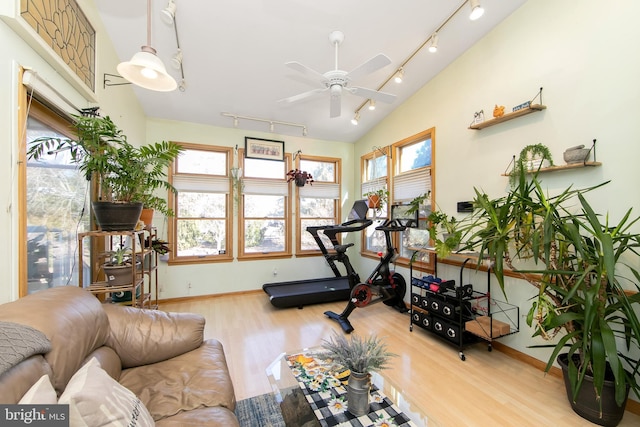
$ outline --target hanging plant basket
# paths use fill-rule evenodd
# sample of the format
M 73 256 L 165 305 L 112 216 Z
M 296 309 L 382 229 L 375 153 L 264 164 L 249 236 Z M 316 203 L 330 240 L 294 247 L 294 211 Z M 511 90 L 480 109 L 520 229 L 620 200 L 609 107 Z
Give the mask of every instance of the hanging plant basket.
M 286 177 L 288 182 L 294 181 L 295 185 L 299 187 L 304 187 L 308 182 L 311 186 L 314 181 L 312 176 L 310 173 L 296 169 L 287 172 Z
M 375 194 L 373 194 L 368 196 L 368 204 L 369 208 L 375 209 L 379 209 L 381 205 L 380 197 Z

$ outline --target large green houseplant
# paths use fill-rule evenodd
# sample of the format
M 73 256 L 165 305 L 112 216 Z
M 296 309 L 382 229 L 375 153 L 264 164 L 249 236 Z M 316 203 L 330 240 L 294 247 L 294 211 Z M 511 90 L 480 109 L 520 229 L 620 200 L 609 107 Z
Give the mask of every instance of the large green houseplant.
M 583 195 L 605 184 L 583 189 L 568 188 L 554 196 L 546 195 L 536 173 L 529 177 L 521 166 L 516 183 L 506 196 L 492 199 L 476 188 L 475 211 L 465 226 L 463 239 L 468 247 L 475 247 L 480 255 L 479 262 L 488 257 L 493 263 L 492 269 L 504 293 L 505 269 L 534 286 L 538 291 L 527 317 L 528 324 L 534 328 L 534 335 L 551 341 L 535 347 L 551 347 L 552 351 L 546 367 L 547 372 L 562 353 L 568 361 L 566 377 L 568 397 L 577 413 L 593 422 L 605 425 L 616 425 L 622 416 L 629 388 L 640 398 L 640 388 L 637 378 L 640 367 L 637 355 L 640 350 L 640 322 L 637 314 L 640 307 L 640 274 L 634 265 L 638 264 L 639 235 L 632 231 L 639 218 L 631 218 L 631 209 L 616 223 L 609 223 L 609 216 L 598 215 Z M 610 374 L 615 392 L 614 406 L 622 409 L 617 420 L 603 414 L 605 381 Z M 578 395 L 589 390 L 595 395 L 595 402 L 577 404 Z M 592 378 L 593 386 L 587 386 L 587 378 Z
M 143 204 L 148 204 L 166 214 L 171 214 L 165 200 L 156 196 L 153 192 L 161 187 L 170 191 L 176 191 L 167 180 L 167 166 L 182 152 L 182 147 L 176 143 L 164 141 L 136 147 L 129 143 L 122 130 L 118 128 L 108 116 L 75 116 L 74 128 L 77 138 L 59 138 L 45 137 L 32 141 L 27 152 L 27 158 L 37 160 L 49 153 L 55 153 L 68 150 L 71 156 L 71 161 L 79 166 L 80 171 L 89 179 L 93 178 L 98 183 L 99 189 L 98 200 L 93 202 L 94 212 L 99 206 L 116 204 L 128 206 L 133 203 L 135 207 L 128 210 L 137 211 L 138 218 Z M 137 217 L 132 225 L 116 225 L 114 229 L 132 229 L 136 222 Z

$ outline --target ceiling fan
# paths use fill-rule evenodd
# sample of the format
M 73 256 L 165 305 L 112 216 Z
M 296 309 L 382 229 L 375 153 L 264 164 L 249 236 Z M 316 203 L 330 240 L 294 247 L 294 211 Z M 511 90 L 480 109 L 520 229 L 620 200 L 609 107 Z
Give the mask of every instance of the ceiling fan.
M 349 72 L 338 69 L 338 48 L 344 39 L 344 34 L 340 31 L 334 31 L 329 34 L 329 40 L 335 48 L 335 69 L 322 74 L 298 62 L 287 62 L 285 65 L 309 78 L 319 81 L 323 87 L 304 92 L 278 101 L 284 103 L 296 102 L 320 93 L 330 92 L 330 118 L 339 117 L 341 113 L 341 99 L 343 91 L 366 98 L 391 104 L 396 99 L 395 95 L 370 89 L 350 85 L 351 81 L 375 71 L 391 63 L 390 59 L 385 55 L 381 53 L 373 57 Z

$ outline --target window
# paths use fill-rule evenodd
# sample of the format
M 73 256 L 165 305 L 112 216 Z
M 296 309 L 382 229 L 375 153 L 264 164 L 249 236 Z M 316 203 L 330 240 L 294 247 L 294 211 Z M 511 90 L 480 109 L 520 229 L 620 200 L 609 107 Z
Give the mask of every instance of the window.
M 46 155 L 39 161 L 28 160 L 26 170 L 26 186 L 22 195 L 26 208 L 26 220 L 21 229 L 23 236 L 19 241 L 27 243 L 23 255 L 26 260 L 26 276 L 21 273 L 20 288 L 20 296 L 40 290 L 56 286 L 78 285 L 78 262 L 76 233 L 89 230 L 89 218 L 90 184 L 79 171 L 77 165 L 71 162 L 71 157 L 68 151 Z M 26 144 L 40 137 L 65 138 L 72 137 L 70 121 L 59 116 L 35 100 L 31 100 L 28 110 Z
M 314 226 L 334 225 L 340 223 L 340 185 L 341 163 L 340 159 L 334 158 L 325 158 L 306 156 L 299 156 L 297 168 L 312 175 L 314 182 L 301 187 L 296 187 L 298 196 L 297 201 L 298 220 L 297 225 L 297 254 L 309 253 L 316 254 L 320 251 L 318 245 L 311 234 L 306 231 L 307 227 Z M 325 244 L 329 248 L 333 247 L 327 238 Z M 320 238 L 324 237 L 323 233 L 319 233 Z
M 243 169 L 244 173 L 243 188 L 240 207 L 241 211 L 239 227 L 239 238 L 240 250 L 238 255 L 239 259 L 290 256 L 290 201 L 288 185 L 285 178 L 287 162 L 249 158 L 243 158 Z
M 182 144 L 186 149 L 173 164 L 172 184 L 178 191 L 177 195 L 170 194 L 169 201 L 176 215 L 172 220 L 172 226 L 169 232 L 169 239 L 173 249 L 170 253 L 170 262 L 203 262 L 230 261 L 232 257 L 232 249 L 229 217 L 231 212 L 229 167 L 232 148 L 187 144 Z
M 432 176 L 435 168 L 433 156 L 435 144 L 435 129 L 432 128 L 393 144 L 392 148 L 393 152 L 392 204 L 406 204 L 418 196 L 430 193 L 431 197 L 426 200 L 419 210 L 419 227 L 405 230 L 397 235 L 397 243 L 401 257 L 408 261 L 412 257 L 412 252 L 409 247 L 417 245 L 423 246 L 428 240 L 428 233 L 426 229 L 426 218 L 430 212 L 432 204 L 435 200 L 432 181 Z M 428 257 L 422 261 L 428 262 Z
M 378 149 L 361 157 L 362 182 L 361 187 L 361 196 L 367 193 L 381 189 L 388 190 L 388 157 L 386 154 L 388 148 L 383 149 Z M 388 203 L 384 203 L 378 209 L 370 208 L 367 217 L 373 219 L 373 224 L 364 230 L 362 247 L 363 254 L 369 253 L 371 255 L 385 249 L 385 237 L 383 233 L 374 229 L 383 223 L 388 217 Z

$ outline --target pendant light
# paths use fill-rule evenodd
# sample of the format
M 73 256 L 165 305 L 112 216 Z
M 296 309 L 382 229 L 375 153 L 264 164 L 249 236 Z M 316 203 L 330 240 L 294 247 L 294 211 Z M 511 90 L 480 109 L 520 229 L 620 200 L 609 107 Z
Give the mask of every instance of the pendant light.
M 127 80 L 136 85 L 150 90 L 167 92 L 177 89 L 177 83 L 173 77 L 168 74 L 164 65 L 160 58 L 156 57 L 156 50 L 151 45 L 151 0 L 147 0 L 147 44 L 141 48 L 141 51 L 135 54 L 130 61 L 121 63 L 117 66 L 117 70 L 120 75 Z

